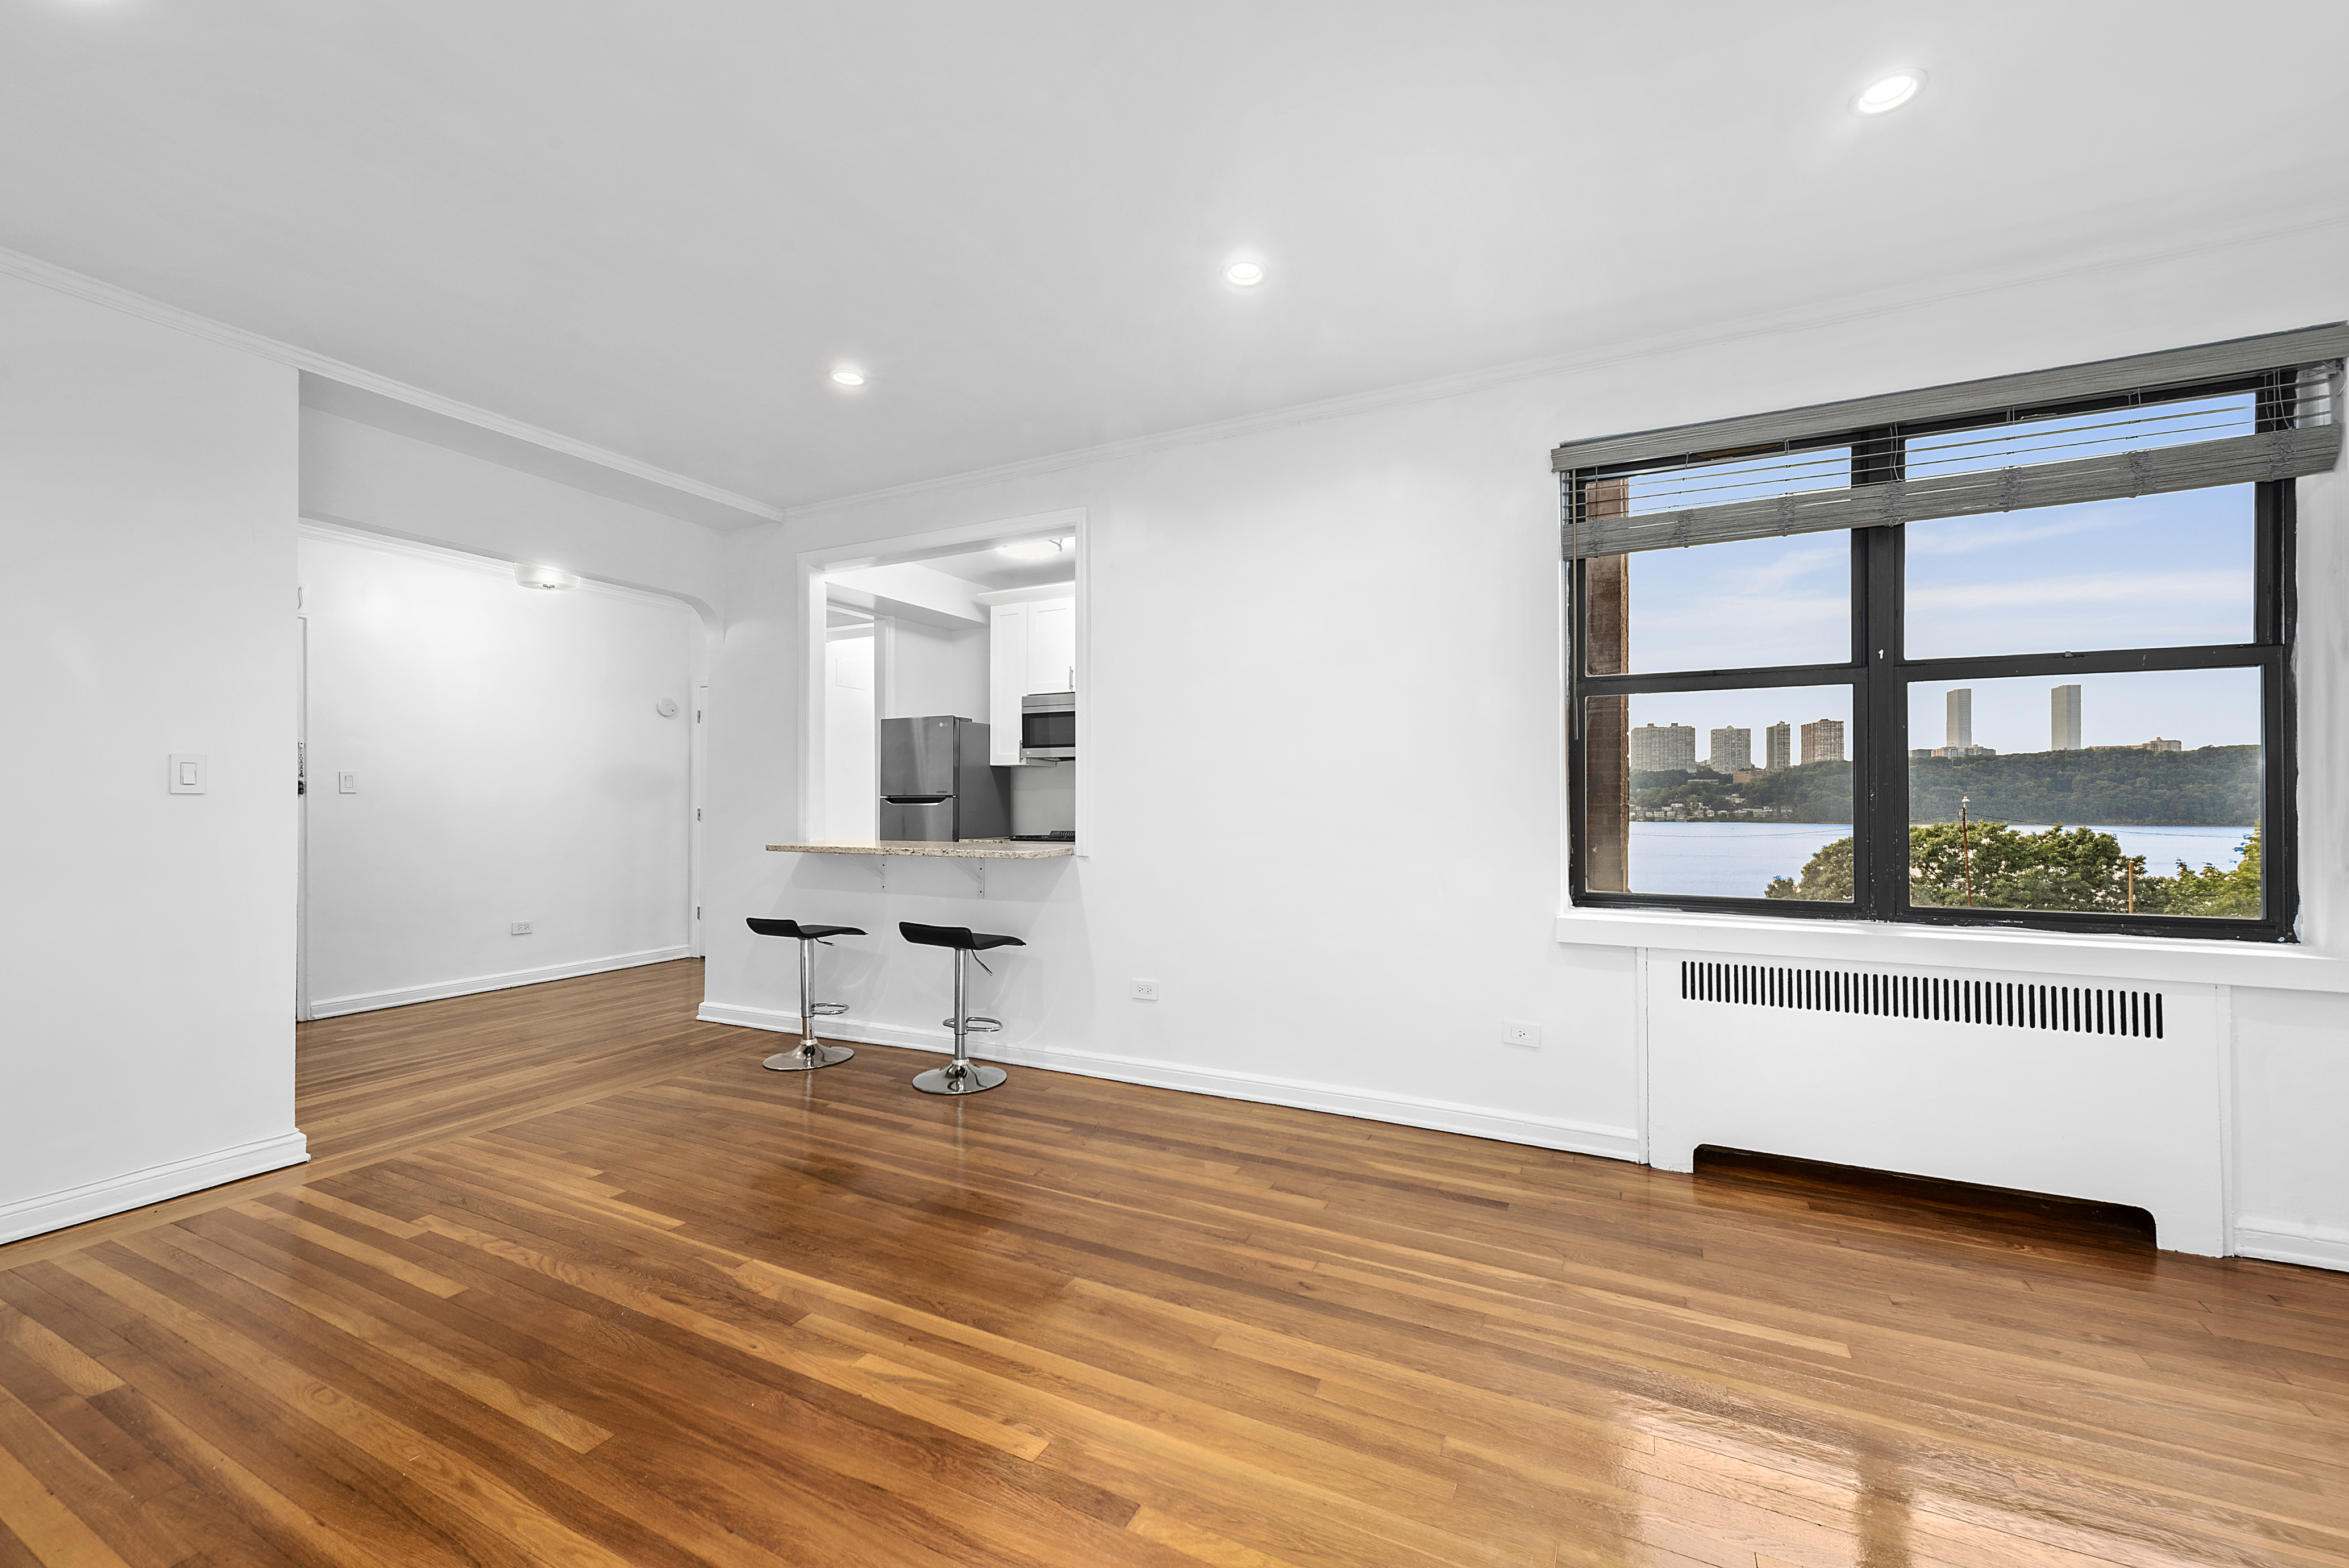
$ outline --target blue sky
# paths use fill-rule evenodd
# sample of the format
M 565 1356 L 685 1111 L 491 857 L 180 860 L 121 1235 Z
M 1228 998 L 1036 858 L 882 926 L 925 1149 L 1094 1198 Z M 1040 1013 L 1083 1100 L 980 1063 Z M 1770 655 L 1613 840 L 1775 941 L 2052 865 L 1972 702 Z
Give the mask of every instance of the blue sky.
M 2244 486 L 1907 524 L 1909 654 L 1922 658 L 2248 641 L 2251 631 L 2251 490 Z M 1634 554 L 1630 562 L 1634 672 L 1839 662 L 1848 657 L 1848 535 L 1840 531 Z M 2082 677 L 2085 745 L 2137 743 L 2160 733 L 2195 746 L 2259 741 L 2257 676 L 2250 672 L 2214 671 Z M 1757 730 L 1771 720 L 1847 717 L 1847 696 L 1833 691 L 1690 694 L 1635 698 L 1634 723 L 1744 724 Z M 2008 751 L 2047 748 L 2047 679 L 1974 683 L 1975 742 Z M 1942 744 L 1942 686 L 1913 687 L 1912 745 Z

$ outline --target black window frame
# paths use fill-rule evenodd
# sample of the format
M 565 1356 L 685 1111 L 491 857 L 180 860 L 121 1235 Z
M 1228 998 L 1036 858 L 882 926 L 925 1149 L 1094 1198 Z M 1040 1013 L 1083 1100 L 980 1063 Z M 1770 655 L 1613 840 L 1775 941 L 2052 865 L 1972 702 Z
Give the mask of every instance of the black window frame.
M 1850 530 L 1852 640 L 1846 663 L 1607 675 L 1587 673 L 1588 561 L 1568 561 L 1568 890 L 1573 906 L 1855 922 L 2264 942 L 2295 942 L 2299 903 L 2296 811 L 2295 570 L 2296 480 L 2254 483 L 2253 638 L 2250 643 L 1909 660 L 1904 646 L 1905 528 L 1894 524 Z M 2261 672 L 2261 916 L 2258 919 L 2067 911 L 1997 910 L 1909 904 L 1909 690 L 1911 683 L 2191 669 L 2252 668 Z M 1854 894 L 1851 903 L 1751 897 L 1669 895 L 1587 889 L 1587 729 L 1589 697 L 1692 691 L 1841 685 L 1851 688 Z M 1850 447 L 1854 486 L 1903 480 L 1903 441 L 1915 436 L 2131 407 L 2147 399 L 2129 394 L 1982 410 L 1966 415 L 1811 435 L 1768 451 Z M 2258 395 L 2258 429 L 2287 428 L 2291 373 L 2272 371 L 2161 389 L 2159 403 L 2252 391 Z M 1722 450 L 1572 469 L 1560 474 L 1568 525 L 1584 523 L 1588 482 L 1692 463 L 1731 460 L 1746 453 Z

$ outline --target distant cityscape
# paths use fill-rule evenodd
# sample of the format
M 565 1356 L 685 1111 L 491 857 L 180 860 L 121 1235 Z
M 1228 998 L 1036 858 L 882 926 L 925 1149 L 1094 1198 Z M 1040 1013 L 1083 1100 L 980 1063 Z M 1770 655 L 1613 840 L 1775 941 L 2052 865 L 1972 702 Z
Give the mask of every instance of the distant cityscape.
M 1731 776 L 1735 782 L 1747 782 L 1754 775 L 1789 768 L 1793 727 L 1782 720 L 1764 728 L 1764 762 L 1757 768 L 1753 759 L 1751 727 L 1723 727 L 1710 730 L 1710 748 L 1703 765 L 1712 771 Z M 1630 765 L 1633 772 L 1697 771 L 1696 730 L 1692 726 L 1651 724 L 1634 728 L 1630 735 Z M 1845 760 L 1845 721 L 1825 717 L 1800 726 L 1800 765 Z
M 2050 751 L 2106 750 L 2181 751 L 2182 741 L 2158 736 L 2147 742 L 2090 748 L 2082 745 L 2083 688 L 2074 682 L 2050 687 Z M 1997 755 L 1993 748 L 1975 745 L 1972 740 L 1971 688 L 1954 688 L 1945 695 L 1945 744 L 1939 748 L 1911 748 L 1911 758 L 1955 758 Z
M 1754 763 L 1750 727 L 1722 727 L 1710 729 L 1708 751 L 1700 762 L 1694 726 L 1651 723 L 1630 730 L 1630 760 L 1632 773 L 1711 771 L 1739 784 L 1793 766 L 1794 727 L 1783 720 L 1764 727 L 1763 762 Z M 2181 751 L 2182 741 L 2158 736 L 2146 743 L 2084 747 L 2082 686 L 2071 682 L 2050 688 L 2050 751 L 2107 750 Z M 1996 756 L 1994 748 L 1974 744 L 1972 738 L 1972 689 L 1956 687 L 1945 696 L 1945 742 L 1941 747 L 1911 748 L 1910 758 L 1959 758 Z M 1799 726 L 1799 765 L 1846 761 L 1845 720 L 1822 718 Z

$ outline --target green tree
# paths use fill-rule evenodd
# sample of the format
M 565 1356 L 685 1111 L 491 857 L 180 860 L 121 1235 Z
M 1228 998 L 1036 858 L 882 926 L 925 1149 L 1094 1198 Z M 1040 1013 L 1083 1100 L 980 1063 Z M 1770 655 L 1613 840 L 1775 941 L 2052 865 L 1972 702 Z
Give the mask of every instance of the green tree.
M 2161 913 L 2219 917 L 2258 918 L 2263 909 L 2261 832 L 2256 827 L 2240 847 L 2240 860 L 2234 869 L 2223 871 L 2207 863 L 2199 872 L 2178 861 L 2178 872 L 2174 879 L 2158 879 L 2162 887 Z
M 2146 876 L 2144 857 L 2125 856 L 2114 835 L 2059 824 L 2034 834 L 1995 821 L 1969 823 L 1962 832 L 1956 822 L 1912 823 L 1909 833 L 1909 895 L 1912 905 L 1957 906 L 1967 905 L 1970 882 L 1971 907 L 1989 909 L 2065 910 L 2256 918 L 2262 909 L 2260 835 L 2256 827 L 2241 847 L 2241 861 L 2230 871 L 2207 865 L 2199 872 L 2179 862 L 2176 878 Z M 1853 841 L 1846 837 L 1824 846 L 1807 861 L 1798 879 L 1774 878 L 1764 890 L 1766 898 L 1848 902 L 1854 897 Z
M 2131 909 L 2135 886 L 2144 882 L 2144 857 L 2125 857 L 2116 838 L 2087 828 L 2064 829 L 2060 823 L 2038 833 L 2020 832 L 2004 822 L 1973 822 L 1961 832 L 1956 822 L 1914 823 L 1910 830 L 1910 900 L 1912 904 L 1962 905 L 1968 903 L 1970 858 L 1971 901 L 1973 907 L 2124 912 Z
M 1804 866 L 1799 881 L 1782 877 L 1770 881 L 1764 896 L 1774 899 L 1795 899 L 1833 902 L 1851 902 L 1855 891 L 1853 840 L 1846 838 L 1830 842 L 1814 854 Z

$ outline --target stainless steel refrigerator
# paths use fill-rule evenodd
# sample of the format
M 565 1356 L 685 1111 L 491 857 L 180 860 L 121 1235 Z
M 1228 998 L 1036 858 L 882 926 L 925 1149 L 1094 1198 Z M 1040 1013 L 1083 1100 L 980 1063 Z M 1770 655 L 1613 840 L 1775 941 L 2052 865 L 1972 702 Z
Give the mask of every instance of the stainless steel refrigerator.
M 886 841 L 944 841 L 1005 837 L 1009 830 L 1008 788 L 1002 771 L 989 766 L 989 726 L 962 717 L 936 716 L 882 719 L 876 726 L 875 780 L 878 796 L 878 838 Z

